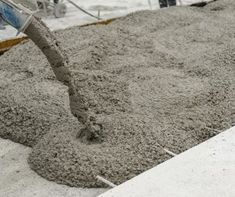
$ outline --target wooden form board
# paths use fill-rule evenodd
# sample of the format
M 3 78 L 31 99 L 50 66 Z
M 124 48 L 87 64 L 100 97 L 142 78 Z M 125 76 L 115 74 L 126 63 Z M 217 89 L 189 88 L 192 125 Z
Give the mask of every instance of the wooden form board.
M 25 37 L 19 37 L 21 38 L 16 38 L 2 41 L 1 43 L 0 41 L 0 54 L 3 53 L 8 50 L 12 47 L 22 42 L 23 41 L 27 40 L 29 38 Z

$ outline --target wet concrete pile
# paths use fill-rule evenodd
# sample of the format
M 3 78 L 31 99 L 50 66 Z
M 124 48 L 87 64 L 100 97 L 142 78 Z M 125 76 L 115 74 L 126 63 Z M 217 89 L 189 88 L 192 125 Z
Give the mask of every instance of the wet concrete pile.
M 235 121 L 235 22 L 235 2 L 231 0 L 220 0 L 203 7 L 177 7 L 156 11 L 146 11 L 134 13 L 120 19 L 106 26 L 92 26 L 81 28 L 73 28 L 57 32 L 56 35 L 68 57 L 71 81 L 79 98 L 81 103 L 71 104 L 71 108 L 81 114 L 79 121 L 71 114 L 67 87 L 56 80 L 54 75 L 46 59 L 38 48 L 32 42 L 28 42 L 12 49 L 0 57 L 0 136 L 33 147 L 33 149 L 28 161 L 32 169 L 45 178 L 61 183 L 73 186 L 100 187 L 105 186 L 96 180 L 95 176 L 100 175 L 117 184 L 122 182 L 172 157 L 162 147 L 176 153 L 180 153 L 232 126 Z M 91 130 L 86 120 L 96 124 Z

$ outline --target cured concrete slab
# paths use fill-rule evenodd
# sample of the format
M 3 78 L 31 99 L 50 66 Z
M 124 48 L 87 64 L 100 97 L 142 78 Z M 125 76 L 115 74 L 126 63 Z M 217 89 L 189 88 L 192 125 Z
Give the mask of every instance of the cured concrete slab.
M 48 181 L 42 178 L 30 169 L 27 163 L 27 157 L 31 150 L 32 149 L 15 143 L 8 140 L 4 140 L 0 138 L 0 196 L 3 197 L 65 197 L 94 197 L 106 191 L 106 189 L 90 189 L 74 188 L 63 185 L 60 185 L 53 182 Z
M 100 197 L 157 197 L 168 197 L 172 196 L 177 197 L 201 197 L 199 196 L 208 197 L 234 197 L 235 195 L 235 127 L 232 128 L 189 150 L 153 168 L 130 180 L 99 196 Z

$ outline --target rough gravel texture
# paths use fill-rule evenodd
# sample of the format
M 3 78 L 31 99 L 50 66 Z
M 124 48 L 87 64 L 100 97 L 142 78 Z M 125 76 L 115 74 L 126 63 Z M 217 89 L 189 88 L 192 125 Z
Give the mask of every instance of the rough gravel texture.
M 73 28 L 58 32 L 57 37 L 61 42 L 69 57 L 72 80 L 83 106 L 83 111 L 91 121 L 96 123 L 97 128 L 93 128 L 92 132 L 87 132 L 83 124 L 78 122 L 71 114 L 69 107 L 67 88 L 55 80 L 54 76 L 45 58 L 37 48 L 30 42 L 20 45 L 1 56 L 0 67 L 0 136 L 34 147 L 28 161 L 32 169 L 45 178 L 61 183 L 73 186 L 100 187 L 105 186 L 94 178 L 98 175 L 102 176 L 114 183 L 119 184 L 156 165 L 170 158 L 163 148 L 178 153 L 188 149 L 203 141 L 232 126 L 235 120 L 235 0 L 220 0 L 201 8 L 191 7 L 177 7 L 155 11 L 145 11 L 131 14 L 106 26 L 92 26 L 81 28 Z

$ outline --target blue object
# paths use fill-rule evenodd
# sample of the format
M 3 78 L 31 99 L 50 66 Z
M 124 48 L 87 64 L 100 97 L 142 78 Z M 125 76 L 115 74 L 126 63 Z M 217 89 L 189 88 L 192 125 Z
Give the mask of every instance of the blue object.
M 2 30 L 6 29 L 3 23 L 3 21 L 0 15 L 0 30 Z
M 21 28 L 24 24 L 26 20 L 24 19 L 26 18 L 21 16 L 23 15 L 19 12 L 20 11 L 16 9 L 11 6 L 10 6 L 7 4 L 0 1 L 0 15 L 4 21 L 8 23 L 12 26 L 18 30 L 22 29 Z

